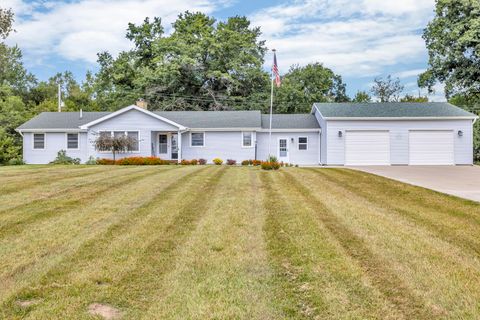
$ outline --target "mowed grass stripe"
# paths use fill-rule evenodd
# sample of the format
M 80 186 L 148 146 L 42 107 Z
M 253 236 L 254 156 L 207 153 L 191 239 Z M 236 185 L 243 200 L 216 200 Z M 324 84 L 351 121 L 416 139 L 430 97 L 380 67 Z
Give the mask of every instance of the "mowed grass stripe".
M 350 170 L 343 171 L 336 169 L 329 170 L 307 169 L 321 176 L 322 181 L 326 180 L 345 190 L 370 202 L 372 206 L 384 209 L 392 214 L 401 216 L 413 222 L 451 244 L 467 250 L 476 255 L 480 256 L 480 240 L 479 233 L 480 205 L 470 201 L 444 195 L 441 202 L 437 197 L 435 192 L 406 184 L 400 184 L 391 180 Z M 391 201 L 396 197 L 401 197 L 401 201 Z M 431 193 L 432 197 L 430 201 L 426 200 Z M 370 181 L 367 186 L 366 181 Z
M 35 290 L 26 290 L 21 296 L 35 296 L 44 302 L 34 308 L 29 316 L 34 318 L 48 315 L 52 309 L 60 311 L 63 316 L 80 319 L 87 318 L 86 309 L 89 304 L 96 301 L 107 302 L 119 306 L 126 310 L 138 308 L 147 300 L 150 292 L 156 288 L 158 279 L 172 265 L 172 252 L 176 246 L 181 244 L 195 226 L 195 222 L 201 217 L 212 191 L 225 170 L 212 167 L 204 167 L 199 171 L 176 181 L 150 201 L 110 227 L 107 231 L 87 243 L 72 257 L 59 265 L 45 276 Z M 11 300 L 10 308 L 16 308 Z M 198 187 L 203 192 L 195 192 Z M 52 281 L 57 285 L 51 286 Z
M 479 315 L 478 302 L 480 298 L 480 288 L 476 284 L 480 282 L 480 262 L 477 257 L 467 250 L 462 249 L 443 240 L 422 227 L 373 203 L 325 179 L 310 170 L 303 169 L 292 173 L 297 181 L 310 191 L 309 196 L 324 204 L 341 222 L 345 227 L 353 231 L 359 237 L 364 240 L 371 252 L 382 260 L 387 262 L 389 267 L 416 295 L 421 297 L 433 317 L 474 318 Z M 392 197 L 391 201 L 401 201 L 401 197 L 397 198 Z M 346 182 L 337 181 L 341 186 Z M 310 199 L 308 203 L 313 203 Z
M 408 285 L 402 279 L 398 277 L 391 265 L 380 257 L 374 254 L 370 249 L 367 241 L 345 226 L 341 220 L 326 207 L 324 203 L 318 200 L 313 194 L 311 189 L 307 187 L 296 177 L 289 172 L 283 171 L 282 174 L 285 179 L 285 184 L 289 185 L 303 196 L 304 202 L 328 230 L 332 234 L 348 255 L 352 257 L 362 268 L 364 273 L 368 275 L 370 281 L 395 307 L 399 311 L 408 319 L 416 318 L 427 319 L 434 317 L 434 313 L 425 304 L 422 298 L 414 293 Z
M 269 266 L 266 245 L 262 233 L 266 212 L 261 208 L 259 183 L 256 170 L 231 167 L 226 172 L 224 178 L 220 181 L 207 211 L 185 243 L 176 250 L 175 265 L 159 283 L 152 298 L 153 303 L 145 314 L 129 314 L 131 318 L 154 319 L 280 319 L 280 313 L 275 309 L 273 301 L 272 279 L 273 273 Z
M 99 197 L 106 193 L 114 192 L 125 185 L 142 179 L 147 176 L 153 173 L 149 170 L 130 172 L 124 176 L 111 177 L 97 180 L 92 184 L 86 182 L 80 186 L 76 185 L 75 186 L 67 187 L 62 191 L 57 194 L 57 197 L 52 197 L 45 200 L 34 200 L 22 206 L 9 210 L 4 213 L 0 212 L 0 239 L 11 234 L 17 235 L 25 229 L 29 227 L 32 223 L 36 223 L 40 220 L 48 219 L 62 214 L 69 211 L 73 210 L 77 207 L 82 205 L 94 196 Z M 159 170 L 156 174 L 160 174 L 172 169 Z M 65 191 L 70 189 L 70 192 Z
M 0 282 L 5 290 L 0 291 L 0 303 L 14 290 L 19 290 L 25 286 L 30 286 L 31 281 L 36 281 L 58 263 L 75 253 L 81 246 L 104 232 L 112 225 L 123 219 L 138 208 L 151 201 L 182 176 L 201 170 L 193 167 L 183 168 L 170 170 L 160 178 L 155 174 L 159 172 L 151 167 L 152 174 L 140 180 L 125 185 L 115 193 L 108 193 L 101 197 L 95 197 L 83 206 L 64 214 L 53 220 L 42 221 L 30 229 L 19 236 L 0 241 Z
M 265 208 L 268 214 L 265 230 L 271 261 L 277 273 L 276 280 L 277 286 L 275 302 L 284 313 L 282 318 L 291 319 L 396 319 L 403 317 L 380 291 L 371 286 L 364 275 L 363 269 L 357 266 L 356 262 L 343 248 L 324 225 L 318 221 L 315 213 L 305 205 L 303 196 L 282 177 L 275 173 L 265 173 L 260 173 L 263 189 L 262 196 Z M 323 210 L 321 206 L 315 210 Z
M 65 181 L 58 182 L 51 184 L 44 185 L 40 183 L 38 187 L 20 191 L 14 194 L 0 195 L 0 220 L 3 215 L 10 213 L 30 205 L 35 205 L 35 203 L 42 203 L 47 200 L 54 200 L 58 198 L 62 198 L 69 197 L 70 192 L 75 192 L 83 188 L 90 188 L 95 186 L 95 183 L 101 183 L 104 181 L 108 181 L 112 182 L 116 179 L 128 176 L 134 176 L 142 172 L 152 172 L 152 168 L 140 167 L 111 171 L 109 170 L 100 172 L 93 176 L 82 177 L 78 177 Z M 165 170 L 163 167 L 158 170 Z
M 0 195 L 6 195 L 14 192 L 23 191 L 39 185 L 45 186 L 56 182 L 69 180 L 78 177 L 83 177 L 97 174 L 105 170 L 99 166 L 88 166 L 90 167 L 85 167 L 80 170 L 75 170 L 71 172 L 61 170 L 48 172 L 40 174 L 33 174 L 26 176 L 6 178 L 0 178 Z
M 5 166 L 1 167 L 0 174 L 0 178 L 2 178 L 28 176 L 40 174 L 50 171 L 55 172 L 59 170 L 70 171 L 79 169 L 83 169 L 91 166 L 83 165 L 78 165 L 74 166 L 70 165 L 22 165 L 20 166 Z

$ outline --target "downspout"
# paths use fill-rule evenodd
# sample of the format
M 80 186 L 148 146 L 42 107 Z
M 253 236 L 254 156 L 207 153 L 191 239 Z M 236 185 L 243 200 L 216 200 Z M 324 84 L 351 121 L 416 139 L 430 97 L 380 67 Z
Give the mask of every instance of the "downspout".
M 318 164 L 321 165 L 321 128 L 318 133 Z

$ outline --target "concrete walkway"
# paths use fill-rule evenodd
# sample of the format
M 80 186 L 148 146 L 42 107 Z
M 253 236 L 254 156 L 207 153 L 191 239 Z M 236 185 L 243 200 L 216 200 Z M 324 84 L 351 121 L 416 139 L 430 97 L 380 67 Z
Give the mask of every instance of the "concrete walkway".
M 480 202 L 480 166 L 362 166 L 360 167 L 347 167 L 349 168 L 363 171 L 393 179 L 403 182 L 423 187 L 464 198 Z

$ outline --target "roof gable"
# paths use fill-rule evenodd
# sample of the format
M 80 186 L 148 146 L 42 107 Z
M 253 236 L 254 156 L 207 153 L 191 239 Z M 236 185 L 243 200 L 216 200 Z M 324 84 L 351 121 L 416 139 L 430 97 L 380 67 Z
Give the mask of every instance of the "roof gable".
M 134 105 L 133 105 L 126 107 L 112 113 L 110 113 L 102 117 L 80 126 L 81 129 L 87 129 L 92 126 L 102 122 L 120 115 L 131 110 L 135 110 L 143 113 L 159 120 L 165 122 L 178 128 L 181 130 L 187 129 L 184 126 L 177 123 L 173 121 L 163 117 L 159 115 L 142 108 L 140 108 Z
M 448 103 L 437 103 L 433 102 L 431 103 L 315 103 L 314 106 L 325 119 L 357 118 L 376 118 L 380 119 L 397 118 L 402 118 L 406 119 L 413 118 L 443 118 L 474 119 L 478 116 Z

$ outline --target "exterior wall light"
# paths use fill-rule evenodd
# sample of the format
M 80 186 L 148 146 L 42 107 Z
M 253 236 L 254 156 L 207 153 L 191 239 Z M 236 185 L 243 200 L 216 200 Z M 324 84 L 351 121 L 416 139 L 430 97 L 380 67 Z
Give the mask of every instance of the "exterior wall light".
M 291 139 L 291 143 L 295 143 L 293 142 L 295 141 L 293 137 Z
M 338 131 L 338 137 L 340 137 L 340 139 L 343 135 L 342 131 Z
M 463 131 L 459 130 L 458 132 L 458 136 L 461 137 L 463 136 Z

